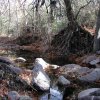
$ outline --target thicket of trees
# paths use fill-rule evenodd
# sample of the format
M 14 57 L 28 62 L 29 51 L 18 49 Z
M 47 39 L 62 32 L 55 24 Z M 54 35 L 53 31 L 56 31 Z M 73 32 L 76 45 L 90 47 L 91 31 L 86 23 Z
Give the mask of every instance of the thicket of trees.
M 85 28 L 84 27 L 92 29 L 94 29 L 96 26 L 97 25 L 95 39 L 94 45 L 94 49 L 95 51 L 100 50 L 100 34 L 99 30 L 100 18 L 100 12 L 99 7 L 100 3 L 99 0 L 1 0 L 0 3 L 0 34 L 3 35 L 18 37 L 18 36 L 31 33 L 34 35 L 38 35 L 45 38 L 46 43 L 51 43 L 51 40 L 53 45 L 54 46 L 55 46 L 62 52 L 67 52 L 71 51 L 73 53 L 78 52 L 77 50 L 82 51 L 82 49 L 84 53 L 84 49 L 87 49 L 86 52 L 90 52 L 93 45 L 93 37 L 90 36 L 89 31 L 85 30 Z M 85 35 L 82 36 L 85 38 L 79 38 L 81 37 L 80 33 L 84 33 Z M 52 37 L 59 32 L 61 34 L 57 35 L 53 38 Z M 96 20 L 98 14 L 97 24 L 96 24 Z M 71 50 L 72 47 L 74 47 L 74 50 Z M 52 39 L 53 39 L 54 39 L 53 42 Z M 85 41 L 85 43 L 82 42 Z M 99 10 L 99 15 L 98 13 Z

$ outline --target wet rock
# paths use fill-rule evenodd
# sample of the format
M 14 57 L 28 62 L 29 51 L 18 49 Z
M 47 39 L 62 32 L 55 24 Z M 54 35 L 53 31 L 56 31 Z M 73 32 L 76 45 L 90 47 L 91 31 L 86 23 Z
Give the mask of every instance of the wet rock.
M 26 85 L 30 87 L 31 86 L 32 87 L 33 86 L 37 87 L 35 88 L 43 91 L 46 91 L 50 89 L 50 79 L 44 70 L 48 64 L 41 58 L 38 59 L 38 57 L 35 62 L 35 66 L 34 66 L 33 70 L 29 70 L 18 68 L 20 67 L 15 67 L 12 65 L 6 66 L 9 70 L 10 68 L 10 72 L 13 72 L 19 75 L 17 75 L 18 80 L 19 80 Z M 1 66 L 0 66 L 0 67 L 4 68 Z
M 83 75 L 77 78 L 79 79 L 79 80 L 87 82 L 92 82 L 96 81 L 100 79 L 100 68 L 97 68 L 95 69 L 91 72 Z
M 53 89 L 50 89 L 50 93 L 48 93 L 44 95 L 41 96 L 39 100 L 62 100 L 63 96 L 61 95 L 63 94 L 58 91 Z
M 58 84 L 61 85 L 69 85 L 70 83 L 71 82 L 64 77 L 65 76 L 60 76 L 58 79 Z
M 8 99 L 11 100 L 18 100 L 20 96 L 16 91 L 10 91 L 8 94 Z
M 33 100 L 31 97 L 27 96 L 20 96 L 19 100 Z
M 92 89 L 88 89 L 83 91 L 78 94 L 78 100 L 100 100 L 100 88 L 90 88 Z

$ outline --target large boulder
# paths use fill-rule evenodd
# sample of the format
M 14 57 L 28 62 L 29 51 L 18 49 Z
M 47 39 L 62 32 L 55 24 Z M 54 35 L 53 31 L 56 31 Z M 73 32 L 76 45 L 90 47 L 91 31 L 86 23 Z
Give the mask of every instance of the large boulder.
M 60 70 L 61 74 L 67 77 L 75 77 L 76 78 L 83 75 L 84 74 L 86 74 L 92 71 L 94 69 L 90 69 L 86 67 L 81 67 L 80 65 L 74 64 L 70 64 L 62 66 L 59 70 Z
M 68 76 L 72 75 L 73 77 L 74 72 L 75 72 L 81 68 L 82 67 L 76 64 L 68 64 L 66 65 L 65 65 L 59 68 L 59 69 L 61 73 L 62 74 Z
M 37 89 L 44 91 L 45 91 L 49 90 L 50 86 L 50 79 L 46 73 L 45 73 L 43 69 L 42 70 L 39 66 L 35 66 L 33 70 L 33 73 L 32 84 L 37 87 Z
M 13 65 L 14 64 L 9 58 L 0 56 L 0 62 L 7 64 L 12 64 Z
M 50 86 L 50 79 L 47 74 L 46 75 L 45 69 L 48 68 L 49 64 L 45 62 L 42 58 L 36 58 L 34 67 L 32 71 L 33 74 L 32 83 L 34 85 L 39 89 L 43 91 L 45 91 L 49 90 Z
M 0 65 L 1 63 L 0 68 L 4 71 L 5 71 L 9 72 L 13 74 L 20 74 L 22 71 L 22 69 L 16 66 L 15 66 L 12 64 L 9 65 L 9 64 L 3 62 L 3 64 L 1 61 Z
M 45 62 L 42 58 L 36 58 L 35 63 L 33 69 L 34 70 L 30 70 L 22 69 L 22 71 L 18 76 L 18 78 L 23 84 L 28 85 L 32 87 L 35 87 L 35 89 L 43 91 L 45 91 L 49 90 L 50 86 L 50 79 L 46 73 L 45 71 L 45 67 L 46 69 L 49 64 Z M 17 70 L 18 72 L 18 67 Z
M 17 79 L 21 81 L 24 85 L 26 85 L 30 87 L 30 86 L 33 87 L 31 86 L 37 87 L 35 88 L 43 91 L 45 91 L 49 90 L 50 86 L 50 79 L 47 74 L 46 75 L 45 69 L 49 67 L 49 64 L 45 62 L 42 58 L 37 58 L 35 61 L 35 62 L 33 70 L 28 70 L 24 68 L 23 69 L 16 66 L 12 66 L 14 65 L 10 63 L 9 59 L 8 58 L 6 62 L 6 60 L 2 60 L 4 65 L 6 65 L 4 67 L 0 66 L 1 69 L 7 69 L 8 70 L 9 68 L 9 72 L 13 72 L 10 74 L 16 74 Z M 5 62 L 6 64 L 7 65 L 4 64 Z
M 97 59 L 97 56 L 94 54 L 95 55 L 85 56 L 83 61 L 81 62 L 83 63 L 87 63 L 87 64 L 92 61 Z
M 19 76 L 20 81 L 24 83 L 26 85 L 27 82 L 27 86 L 28 85 L 35 88 L 36 90 L 47 91 L 50 89 L 50 79 L 46 73 L 45 74 L 44 70 L 38 68 L 34 68 L 31 72 L 31 70 L 29 71 L 25 71 L 25 73 L 21 73 Z
M 44 70 L 48 68 L 49 66 L 50 65 L 41 58 L 37 58 L 36 57 L 34 66 L 38 67 L 40 70 L 40 68 Z
M 15 68 L 13 65 L 11 65 L 7 67 L 12 71 L 10 72 L 12 72 L 19 75 L 20 74 L 22 73 L 22 69 L 16 66 Z
M 20 77 L 18 77 L 21 82 L 25 85 L 29 86 L 30 88 L 30 86 L 35 88 L 37 90 L 45 91 L 49 90 L 50 86 L 50 80 L 48 76 L 42 69 L 35 68 L 31 71 L 32 70 L 25 70 L 18 76 Z
M 49 90 L 50 86 L 50 79 L 49 78 L 45 72 L 41 70 L 41 71 L 34 72 L 33 70 L 34 76 L 32 80 L 32 84 L 38 88 L 36 89 L 39 89 L 43 91 L 45 91 Z
M 85 74 L 89 73 L 93 71 L 94 70 L 87 67 L 82 67 L 77 70 L 76 71 L 77 75 L 80 76 L 84 75 Z
M 100 80 L 100 68 L 97 68 L 93 70 L 93 71 L 78 77 L 79 80 L 87 82 L 92 82 Z
M 3 70 L 8 70 L 12 73 L 16 74 L 20 74 L 22 71 L 21 67 L 20 69 L 15 63 L 14 65 L 14 62 L 9 59 L 10 58 L 0 56 L 0 66 L 1 64 L 0 68 Z
M 90 88 L 92 89 L 88 89 L 83 91 L 78 94 L 78 100 L 100 100 L 100 88 Z

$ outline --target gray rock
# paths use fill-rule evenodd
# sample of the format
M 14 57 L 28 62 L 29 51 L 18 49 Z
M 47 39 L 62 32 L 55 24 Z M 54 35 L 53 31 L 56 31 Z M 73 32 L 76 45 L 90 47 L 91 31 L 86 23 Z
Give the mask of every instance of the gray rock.
M 100 88 L 90 88 L 92 89 L 88 89 L 83 91 L 78 94 L 78 100 L 100 100 Z
M 95 69 L 91 72 L 77 78 L 79 79 L 79 80 L 87 82 L 92 82 L 96 81 L 100 79 L 100 68 L 97 68 Z
M 82 67 L 76 64 L 67 64 L 69 65 L 65 65 L 61 67 L 60 68 L 61 73 L 67 76 L 69 76 L 69 73 L 72 74 L 81 68 Z
M 50 68 L 51 69 L 56 69 L 60 67 L 61 66 L 50 64 L 46 62 L 41 58 L 36 58 L 34 66 L 38 66 L 41 67 L 45 72 L 45 70 Z
M 78 75 L 79 76 L 83 76 L 81 75 L 85 74 L 89 73 L 93 71 L 93 69 L 89 69 L 88 67 L 83 67 L 79 68 L 76 72 Z
M 86 67 L 81 67 L 80 65 L 74 64 L 70 64 L 63 66 L 60 68 L 61 74 L 62 74 L 66 77 L 76 77 L 76 78 L 83 75 L 84 74 L 88 73 L 93 71 L 93 69 L 90 69 Z
M 44 66 L 49 64 L 45 64 L 47 63 L 41 58 L 37 58 L 35 61 L 35 64 L 33 70 L 22 70 L 22 72 L 19 76 L 18 79 L 26 85 L 29 86 L 34 86 L 35 89 L 38 90 L 46 91 L 50 89 L 50 79 L 46 73 L 43 68 L 46 68 Z M 42 64 L 43 61 L 43 66 Z
M 33 73 L 32 84 L 36 86 L 37 87 L 39 87 L 37 88 L 43 91 L 45 91 L 49 90 L 50 86 L 50 79 L 44 70 L 45 69 L 46 69 L 49 64 L 45 62 L 42 58 L 36 58 L 35 63 L 33 70 Z
M 58 79 L 58 84 L 61 85 L 69 85 L 70 83 L 71 82 L 64 77 L 65 76 L 60 76 Z
M 8 96 L 9 100 L 18 100 L 20 96 L 16 91 L 10 91 L 12 92 L 8 92 Z
M 0 56 L 0 62 L 7 64 L 13 64 L 13 63 L 9 58 Z
M 20 74 L 22 71 L 22 69 L 17 66 L 8 59 L 6 58 L 0 57 L 0 64 L 5 65 L 2 67 L 1 65 L 0 68 L 5 71 L 5 69 L 9 71 L 10 72 L 17 74 Z
M 50 79 L 46 73 L 41 69 L 39 69 L 39 68 L 35 66 L 35 68 L 33 70 L 33 75 L 32 84 L 36 86 L 37 87 L 39 87 L 37 88 L 43 91 L 45 91 L 49 90 L 50 86 Z
M 98 58 L 88 63 L 92 64 L 90 65 L 95 65 L 99 63 L 100 63 L 100 58 Z
M 31 97 L 27 96 L 20 96 L 19 100 L 33 100 Z
M 48 93 L 44 95 L 41 96 L 39 100 L 62 100 L 63 96 L 61 95 L 63 94 L 58 91 L 53 89 L 50 89 L 50 93 Z
M 34 66 L 38 66 L 40 68 L 44 70 L 49 67 L 49 64 L 46 62 L 41 58 L 37 58 L 36 57 Z
M 100 55 L 100 51 L 97 51 L 96 54 Z
M 7 67 L 9 68 L 9 69 L 16 74 L 20 74 L 22 71 L 22 69 L 16 66 L 15 68 L 13 65 L 11 65 Z
M 87 63 L 87 64 L 92 61 L 98 58 L 97 57 L 96 55 L 89 55 L 91 56 L 87 56 L 86 58 L 83 58 L 85 59 L 81 62 L 86 63 Z

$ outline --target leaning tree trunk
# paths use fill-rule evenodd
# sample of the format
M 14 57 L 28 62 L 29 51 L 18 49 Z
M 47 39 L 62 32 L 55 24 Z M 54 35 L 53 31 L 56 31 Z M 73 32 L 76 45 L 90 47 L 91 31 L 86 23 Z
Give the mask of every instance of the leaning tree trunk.
M 55 36 L 51 44 L 53 46 L 57 49 L 55 50 L 61 53 L 59 54 L 65 54 L 63 55 L 67 54 L 68 55 L 70 53 L 76 53 L 80 51 L 83 51 L 85 48 L 85 51 L 90 51 L 92 47 L 91 45 L 92 45 L 91 41 L 90 40 L 92 39 L 90 35 L 89 33 L 88 35 L 88 32 L 81 28 L 83 27 L 79 26 L 77 22 L 73 13 L 73 11 L 71 5 L 71 1 L 69 0 L 64 0 L 66 8 L 66 14 L 69 22 L 67 27 L 62 30 L 56 35 Z M 85 34 L 82 34 L 83 33 Z
M 64 0 L 66 8 L 66 12 L 68 20 L 69 21 L 73 23 L 75 20 L 75 19 L 72 9 L 70 0 Z
M 97 19 L 96 30 L 96 34 L 94 40 L 94 51 L 99 51 L 100 49 L 100 7 L 99 5 L 99 10 Z

